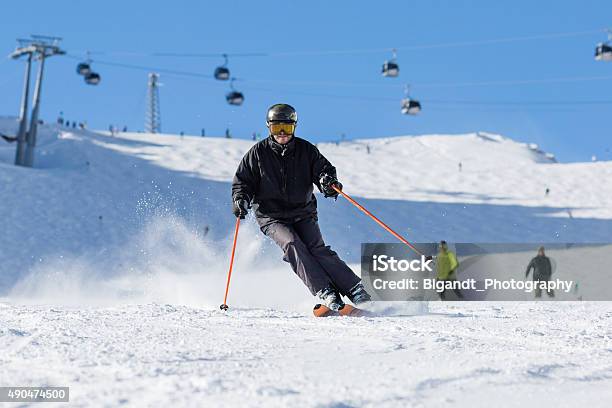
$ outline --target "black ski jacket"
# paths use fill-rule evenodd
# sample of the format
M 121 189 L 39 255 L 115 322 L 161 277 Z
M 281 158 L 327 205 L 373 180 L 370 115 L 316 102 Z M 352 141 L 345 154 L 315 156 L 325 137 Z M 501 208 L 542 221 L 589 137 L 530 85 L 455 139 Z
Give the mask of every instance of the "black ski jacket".
M 552 274 L 552 267 L 549 257 L 545 256 L 538 255 L 531 260 L 527 267 L 526 272 L 526 278 L 529 274 L 531 269 L 533 268 L 533 280 L 542 280 L 544 281 L 549 280 Z
M 336 178 L 336 170 L 314 145 L 303 139 L 294 136 L 290 142 L 285 145 L 278 144 L 271 135 L 256 144 L 247 152 L 241 161 L 233 179 L 232 188 L 232 201 L 242 198 L 247 200 L 252 204 L 258 223 L 261 227 L 277 221 L 291 223 L 307 217 L 317 218 L 317 205 L 315 196 L 313 192 L 313 184 L 321 190 L 319 181 L 322 174 L 328 174 Z

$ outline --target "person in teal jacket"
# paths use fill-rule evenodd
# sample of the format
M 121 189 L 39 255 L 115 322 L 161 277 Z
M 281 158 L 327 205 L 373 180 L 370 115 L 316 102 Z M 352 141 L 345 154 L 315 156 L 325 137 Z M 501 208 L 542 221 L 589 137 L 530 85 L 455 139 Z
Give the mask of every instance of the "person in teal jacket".
M 439 251 L 436 260 L 436 266 L 437 272 L 436 279 L 443 281 L 452 281 L 456 280 L 456 271 L 459 265 L 459 263 L 455 255 L 452 251 L 448 250 L 448 246 L 446 241 L 442 240 L 439 246 Z M 463 299 L 463 295 L 459 289 L 460 288 L 453 288 L 454 292 L 459 299 Z M 445 295 L 446 289 L 438 293 L 442 301 L 445 300 Z

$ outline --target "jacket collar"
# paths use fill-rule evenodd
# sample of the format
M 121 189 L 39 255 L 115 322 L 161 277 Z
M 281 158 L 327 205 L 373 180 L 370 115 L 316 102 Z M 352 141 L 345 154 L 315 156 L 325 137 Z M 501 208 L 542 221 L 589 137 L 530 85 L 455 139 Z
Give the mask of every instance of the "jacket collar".
M 271 134 L 268 138 L 268 144 L 273 151 L 283 157 L 287 156 L 293 153 L 295 149 L 295 134 L 287 144 L 282 145 L 275 141 L 274 137 Z

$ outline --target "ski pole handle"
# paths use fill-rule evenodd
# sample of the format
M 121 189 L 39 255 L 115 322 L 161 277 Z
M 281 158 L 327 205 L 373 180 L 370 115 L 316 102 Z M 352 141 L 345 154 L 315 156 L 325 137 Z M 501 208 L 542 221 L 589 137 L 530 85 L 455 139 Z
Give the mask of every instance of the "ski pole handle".
M 234 235 L 231 255 L 228 274 L 223 304 L 219 305 L 221 310 L 228 310 L 227 300 L 233 265 L 234 259 L 237 240 L 240 223 L 240 217 L 236 217 L 236 222 Z
M 418 249 L 404 238 L 375 216 L 364 207 L 340 189 L 335 185 L 332 185 L 331 187 L 359 209 L 363 212 L 370 217 L 382 227 L 394 236 L 403 243 L 413 250 L 417 254 L 422 256 L 424 255 Z

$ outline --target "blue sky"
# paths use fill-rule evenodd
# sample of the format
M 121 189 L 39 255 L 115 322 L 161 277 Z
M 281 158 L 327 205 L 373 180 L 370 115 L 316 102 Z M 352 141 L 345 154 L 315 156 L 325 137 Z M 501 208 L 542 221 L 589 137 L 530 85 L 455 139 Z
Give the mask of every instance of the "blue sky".
M 248 1 L 109 1 L 102 2 L 48 1 L 5 2 L 0 33 L 0 49 L 7 55 L 15 48 L 15 38 L 37 33 L 63 37 L 62 45 L 70 55 L 48 59 L 43 95 L 41 117 L 53 121 L 61 110 L 68 120 L 87 121 L 90 127 L 105 129 L 111 124 L 143 129 L 148 70 L 106 65 L 111 63 L 196 73 L 202 76 L 161 75 L 162 128 L 163 132 L 197 134 L 205 127 L 207 135 L 222 135 L 228 127 L 236 137 L 248 138 L 254 131 L 265 133 L 265 113 L 267 106 L 280 101 L 293 104 L 300 114 L 299 135 L 313 141 L 337 140 L 343 133 L 350 138 L 432 133 L 460 133 L 480 130 L 499 133 L 521 141 L 536 143 L 563 161 L 586 161 L 595 155 L 602 159 L 612 160 L 612 133 L 607 125 L 612 107 L 612 64 L 593 60 L 594 44 L 607 38 L 602 29 L 612 25 L 612 1 L 458 1 Z M 22 85 L 23 61 L 0 60 L 0 115 L 17 115 Z M 231 107 L 223 98 L 230 84 L 208 78 L 225 53 L 272 53 L 268 56 L 230 57 L 229 66 L 237 80 L 235 85 L 246 97 L 243 107 Z M 74 68 L 87 49 L 92 51 L 93 67 L 103 77 L 99 87 L 86 86 Z M 423 103 L 423 113 L 416 117 L 400 115 L 400 103 L 406 83 L 412 84 L 411 94 Z M 397 47 L 401 70 L 399 78 L 382 78 L 379 69 L 393 47 Z M 546 35 L 557 33 L 582 33 L 543 39 L 473 44 L 489 40 Z M 154 53 L 183 53 L 220 54 L 208 58 L 156 57 Z M 429 45 L 468 42 L 472 45 L 435 47 Z

